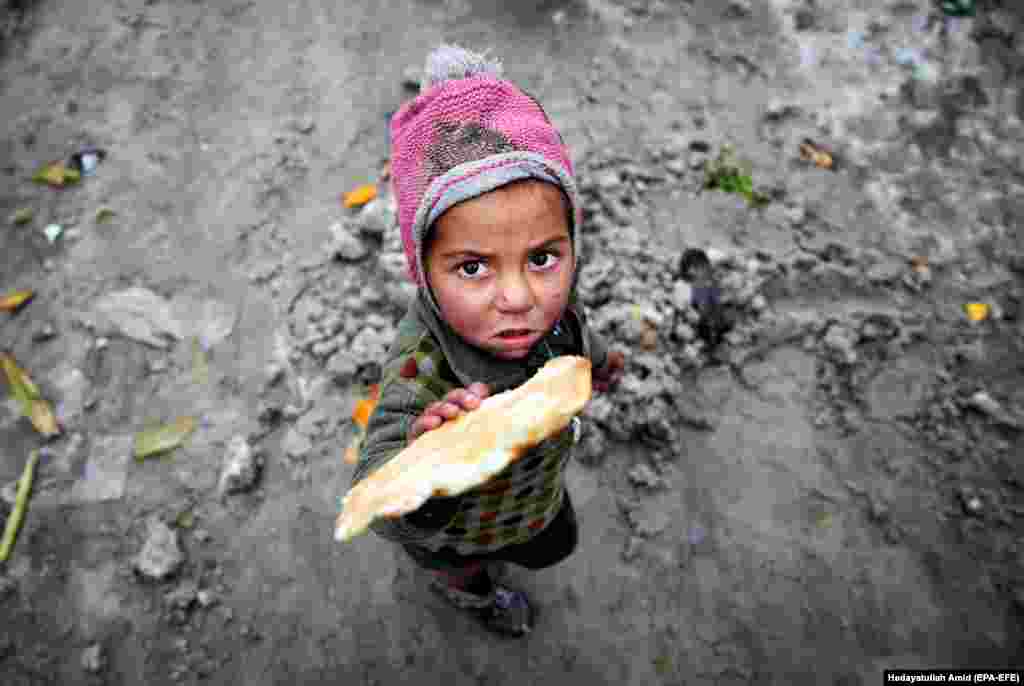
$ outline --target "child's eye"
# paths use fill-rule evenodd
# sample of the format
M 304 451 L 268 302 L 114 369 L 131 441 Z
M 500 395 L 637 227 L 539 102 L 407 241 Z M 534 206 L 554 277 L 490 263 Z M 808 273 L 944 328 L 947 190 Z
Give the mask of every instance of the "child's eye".
M 550 271 L 558 263 L 559 253 L 552 251 L 543 251 L 543 252 L 532 254 L 530 259 L 533 264 L 542 271 Z M 474 280 L 480 278 L 480 266 L 486 263 L 482 260 L 472 260 L 461 263 L 455 267 L 455 271 L 465 278 Z M 553 260 L 543 261 L 547 257 L 554 258 Z M 540 258 L 541 264 L 536 258 Z

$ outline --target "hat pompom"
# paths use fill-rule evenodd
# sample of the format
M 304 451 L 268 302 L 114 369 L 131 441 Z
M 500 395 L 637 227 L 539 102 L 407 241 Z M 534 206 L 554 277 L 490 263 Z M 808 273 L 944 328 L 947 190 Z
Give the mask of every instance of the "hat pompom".
M 501 62 L 496 59 L 489 59 L 486 55 L 470 51 L 455 45 L 443 44 L 428 55 L 421 84 L 421 90 L 425 90 L 437 84 L 447 81 L 460 79 L 478 75 L 487 75 L 501 78 L 503 69 Z

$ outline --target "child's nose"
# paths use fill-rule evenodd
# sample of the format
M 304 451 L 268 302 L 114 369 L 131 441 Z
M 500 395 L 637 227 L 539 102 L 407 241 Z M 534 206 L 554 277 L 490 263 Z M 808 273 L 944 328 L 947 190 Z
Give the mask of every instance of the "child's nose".
M 500 285 L 499 300 L 506 309 L 518 309 L 531 306 L 534 298 L 532 291 L 526 279 L 518 275 L 505 276 Z

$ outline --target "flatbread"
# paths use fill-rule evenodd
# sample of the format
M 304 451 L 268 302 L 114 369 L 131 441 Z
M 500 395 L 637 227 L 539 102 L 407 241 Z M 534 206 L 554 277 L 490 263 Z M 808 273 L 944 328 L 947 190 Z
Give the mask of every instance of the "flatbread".
M 455 496 L 485 483 L 540 443 L 563 430 L 584 407 L 591 397 L 591 361 L 583 357 L 567 355 L 552 359 L 522 386 L 486 398 L 478 408 L 423 434 L 389 461 L 353 487 L 342 501 L 342 511 L 336 522 L 335 539 L 340 542 L 348 541 L 365 532 L 373 520 L 379 517 L 398 517 L 416 510 L 431 496 Z

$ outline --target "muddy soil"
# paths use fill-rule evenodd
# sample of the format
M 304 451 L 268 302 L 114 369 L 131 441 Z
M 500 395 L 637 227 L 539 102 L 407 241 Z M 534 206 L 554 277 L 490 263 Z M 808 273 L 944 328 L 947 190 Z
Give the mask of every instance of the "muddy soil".
M 567 678 L 598 684 L 875 684 L 892 667 L 1024 667 L 1024 290 L 1024 12 L 1018 3 L 978 2 L 976 17 L 948 18 L 928 0 L 670 2 L 611 0 L 484 1 L 40 0 L 8 3 L 0 12 L 0 295 L 30 287 L 36 297 L 16 313 L 0 313 L 0 341 L 52 401 L 65 433 L 45 442 L 5 394 L 0 413 L 0 518 L 9 516 L 15 483 L 32 448 L 44 447 L 30 507 L 14 552 L 0 568 L 0 681 L 4 684 L 552 683 Z M 340 546 L 332 540 L 334 514 L 353 470 L 340 456 L 354 434 L 350 415 L 410 296 L 387 190 L 365 209 L 343 209 L 341 193 L 378 179 L 387 151 L 386 116 L 414 93 L 406 83 L 441 40 L 494 52 L 510 77 L 540 99 L 573 151 L 587 206 L 582 294 L 597 328 L 628 358 L 622 387 L 587 408 L 582 449 L 566 475 L 581 524 L 581 545 L 570 560 L 544 571 L 508 570 L 540 608 L 537 630 L 520 642 L 497 639 L 441 603 L 409 560 L 373 536 Z M 689 246 L 709 251 L 735 324 L 718 350 L 702 346 L 677 260 Z M 748 161 L 764 207 L 704 186 L 704 164 L 728 143 Z M 186 444 L 164 457 L 132 460 L 133 435 L 184 414 L 199 422 Z M 31 182 L 37 167 L 91 146 L 108 153 L 81 182 L 59 189 Z M 832 169 L 800 157 L 805 138 L 833 152 Z M 967 303 L 987 305 L 985 318 L 967 317 Z

